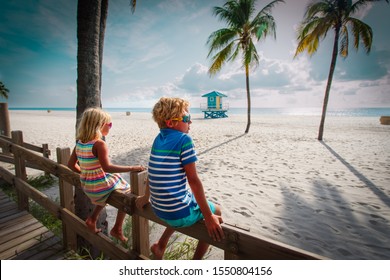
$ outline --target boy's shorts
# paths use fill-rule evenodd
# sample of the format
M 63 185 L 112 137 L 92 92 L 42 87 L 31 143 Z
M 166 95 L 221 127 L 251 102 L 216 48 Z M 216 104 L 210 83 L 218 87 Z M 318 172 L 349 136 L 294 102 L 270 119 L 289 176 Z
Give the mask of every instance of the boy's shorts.
M 184 218 L 173 220 L 161 219 L 172 227 L 174 228 L 187 227 L 192 225 L 199 221 L 204 219 L 204 217 L 200 209 L 198 203 L 195 207 L 191 208 L 190 209 L 190 215 Z M 214 204 L 212 202 L 208 201 L 207 201 L 212 213 L 215 214 L 216 209 Z

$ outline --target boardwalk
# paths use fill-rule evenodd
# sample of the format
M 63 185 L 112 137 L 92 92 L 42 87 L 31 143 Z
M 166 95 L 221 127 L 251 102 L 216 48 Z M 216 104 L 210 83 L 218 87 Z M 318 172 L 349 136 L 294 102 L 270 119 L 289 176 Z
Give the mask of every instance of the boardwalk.
M 25 211 L 21 211 L 17 209 L 17 205 L 6 195 L 0 190 L 0 260 L 12 259 L 25 260 L 29 259 L 42 260 L 54 260 L 67 259 L 71 257 L 71 253 L 63 249 L 62 242 L 60 238 L 56 236 L 45 227 L 29 213 Z

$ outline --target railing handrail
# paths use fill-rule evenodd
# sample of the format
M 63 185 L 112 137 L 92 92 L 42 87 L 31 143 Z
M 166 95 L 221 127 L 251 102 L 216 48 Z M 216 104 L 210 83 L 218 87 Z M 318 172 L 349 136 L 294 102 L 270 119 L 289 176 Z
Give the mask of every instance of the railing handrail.
M 244 230 L 227 224 L 221 224 L 227 238 L 219 242 L 210 238 L 203 221 L 201 221 L 190 227 L 176 229 L 178 231 L 195 238 L 206 242 L 225 251 L 225 258 L 242 259 L 326 259 L 319 255 L 260 236 L 251 234 Z M 11 152 L 16 156 L 39 165 L 43 170 L 49 172 L 76 187 L 81 187 L 79 178 L 79 174 L 74 172 L 64 165 L 38 155 L 21 146 L 4 139 L 0 137 L 0 146 Z M 45 201 L 45 205 L 61 219 L 67 224 L 72 223 L 73 228 L 77 229 L 77 233 L 86 238 L 91 239 L 93 244 L 101 247 L 100 242 L 96 241 L 96 234 L 91 234 L 86 228 L 85 223 L 75 216 L 65 208 L 58 208 L 44 196 L 37 195 L 36 190 L 32 191 L 21 178 L 13 178 L 12 180 L 18 189 L 22 190 L 39 203 Z M 134 194 L 126 194 L 116 191 L 108 198 L 107 203 L 120 210 L 124 211 L 130 215 L 138 216 L 166 226 L 153 212 L 150 205 L 141 210 L 135 206 L 135 199 L 139 196 Z M 147 171 L 136 173 L 131 173 L 131 188 L 142 188 L 146 181 Z M 129 255 L 125 256 L 132 258 L 143 258 L 144 253 L 130 251 Z M 0 174 L 5 174 L 5 169 L 0 168 Z M 4 176 L 9 179 L 10 174 Z M 149 248 L 145 250 L 148 252 Z

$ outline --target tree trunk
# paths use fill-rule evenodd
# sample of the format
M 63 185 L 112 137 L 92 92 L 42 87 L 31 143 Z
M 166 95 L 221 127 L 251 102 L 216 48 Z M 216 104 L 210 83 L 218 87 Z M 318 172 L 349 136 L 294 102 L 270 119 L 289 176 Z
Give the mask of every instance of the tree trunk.
M 101 83 L 103 50 L 103 46 L 108 6 L 108 0 L 78 0 L 77 21 L 77 37 L 78 41 L 77 64 L 77 110 L 76 131 L 78 124 L 85 109 L 92 107 L 102 107 L 101 98 Z M 95 207 L 81 189 L 76 188 L 75 193 L 75 207 L 76 215 L 84 220 L 88 217 Z M 96 248 L 91 248 L 84 239 L 79 238 L 78 243 L 78 248 L 88 248 L 90 254 L 94 259 L 101 254 Z M 100 215 L 97 223 L 97 227 L 102 229 L 103 233 L 107 234 L 106 210 L 104 208 Z
M 327 109 L 327 108 L 332 81 L 335 68 L 337 59 L 338 51 L 339 33 L 339 29 L 337 28 L 336 27 L 334 44 L 333 48 L 332 57 L 328 78 L 323 104 L 322 115 L 319 129 L 318 140 L 322 141 L 323 140 L 323 136 L 324 126 Z
M 97 107 L 101 106 L 100 79 L 101 72 L 100 69 L 100 40 L 101 10 L 102 0 L 78 0 L 77 25 L 77 37 L 78 41 L 77 64 L 77 125 L 84 110 L 90 107 Z
M 247 64 L 245 67 L 246 76 L 246 80 L 247 98 L 247 124 L 245 132 L 246 134 L 247 132 L 248 134 L 251 123 L 251 100 L 250 95 L 249 78 L 249 67 Z

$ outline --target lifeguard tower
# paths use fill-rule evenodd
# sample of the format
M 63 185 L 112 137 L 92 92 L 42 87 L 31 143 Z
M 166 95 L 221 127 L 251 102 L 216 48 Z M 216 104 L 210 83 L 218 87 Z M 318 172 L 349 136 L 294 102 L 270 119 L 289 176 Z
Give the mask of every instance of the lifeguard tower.
M 228 104 L 223 105 L 222 100 L 223 97 L 227 97 L 227 95 L 221 93 L 216 91 L 212 91 L 212 92 L 202 95 L 202 97 L 206 97 L 207 99 L 207 104 L 201 104 L 201 109 L 203 113 L 204 111 L 204 118 L 224 118 L 228 117 L 226 113 L 228 110 Z

